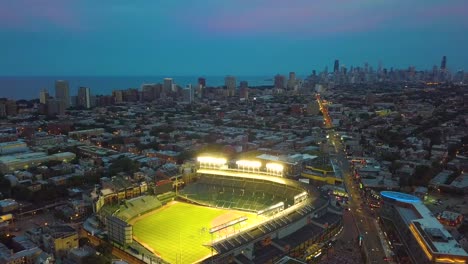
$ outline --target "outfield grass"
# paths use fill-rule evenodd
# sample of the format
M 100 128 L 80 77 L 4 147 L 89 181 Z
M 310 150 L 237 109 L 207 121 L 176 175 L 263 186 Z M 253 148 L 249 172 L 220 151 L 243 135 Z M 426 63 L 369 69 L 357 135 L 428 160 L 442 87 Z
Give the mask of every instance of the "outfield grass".
M 134 220 L 133 229 L 134 239 L 138 241 L 151 249 L 165 260 L 171 263 L 193 263 L 210 256 L 211 250 L 207 247 L 202 245 L 211 243 L 211 236 L 208 230 L 215 225 L 223 224 L 224 218 L 228 221 L 238 217 L 245 216 L 250 220 L 243 224 L 249 225 L 259 220 L 255 214 L 240 211 L 226 210 L 200 206 L 179 202 L 175 202 L 144 216 Z

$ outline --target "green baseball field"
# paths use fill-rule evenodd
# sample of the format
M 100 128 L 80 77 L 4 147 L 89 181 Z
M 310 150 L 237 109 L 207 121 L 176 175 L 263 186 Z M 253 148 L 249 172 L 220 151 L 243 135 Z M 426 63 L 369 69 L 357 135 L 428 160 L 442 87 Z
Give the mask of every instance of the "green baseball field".
M 238 230 L 243 227 L 252 225 L 261 220 L 256 214 L 241 211 L 220 209 L 200 206 L 181 202 L 172 202 L 167 205 L 152 212 L 134 219 L 129 223 L 133 225 L 133 231 L 134 239 L 143 245 L 154 253 L 170 263 L 195 263 L 211 256 L 211 249 L 205 245 L 211 244 L 212 237 L 209 232 L 210 228 L 224 224 L 240 217 L 248 217 L 247 221 L 235 225 L 220 231 L 214 234 L 213 239 L 218 239 L 226 236 Z

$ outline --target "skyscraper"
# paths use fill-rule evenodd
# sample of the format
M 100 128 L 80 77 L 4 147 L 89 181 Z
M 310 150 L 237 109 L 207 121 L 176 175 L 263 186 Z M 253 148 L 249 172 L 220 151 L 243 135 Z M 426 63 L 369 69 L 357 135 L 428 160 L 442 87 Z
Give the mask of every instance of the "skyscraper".
M 47 107 L 47 115 L 51 116 L 58 115 L 64 115 L 65 113 L 66 108 L 65 107 L 65 102 L 64 100 L 53 98 L 55 99 L 52 99 L 48 100 Z
M 284 89 L 285 81 L 285 77 L 283 75 L 277 74 L 276 76 L 275 74 L 274 81 L 274 88 L 277 89 Z
M 334 73 L 338 73 L 339 71 L 339 60 L 336 59 L 334 62 Z
M 173 83 L 173 79 L 171 78 L 164 78 L 163 85 L 163 90 L 166 94 L 172 91 Z
M 49 98 L 49 94 L 47 90 L 45 89 L 44 89 L 40 91 L 40 103 L 43 104 L 47 104 L 47 102 Z
M 247 99 L 248 99 L 248 93 L 249 95 L 248 86 L 248 82 L 246 81 L 241 81 L 240 84 L 240 88 L 239 95 L 240 93 L 240 98 Z
M 65 109 L 70 107 L 70 101 L 69 86 L 68 81 L 62 80 L 57 80 L 55 84 L 55 98 L 59 100 L 63 101 Z
M 183 100 L 187 102 L 192 103 L 194 99 L 194 90 L 192 86 L 192 84 L 188 84 L 185 89 L 182 90 L 183 98 Z
M 442 58 L 441 65 L 440 69 L 443 71 L 446 70 L 446 56 L 443 56 Z
M 77 100 L 77 105 L 81 107 L 83 107 L 87 109 L 91 108 L 91 99 L 90 88 L 86 87 L 80 87 L 78 91 Z
M 226 76 L 225 79 L 225 84 L 227 91 L 227 95 L 230 96 L 234 96 L 235 94 L 235 90 L 237 85 L 236 82 L 236 78 L 233 76 Z
M 288 90 L 293 90 L 295 88 L 296 82 L 296 76 L 295 72 L 290 72 L 289 75 L 289 77 L 287 85 Z
M 199 77 L 198 80 L 198 85 L 202 87 L 206 87 L 206 79 L 202 77 Z

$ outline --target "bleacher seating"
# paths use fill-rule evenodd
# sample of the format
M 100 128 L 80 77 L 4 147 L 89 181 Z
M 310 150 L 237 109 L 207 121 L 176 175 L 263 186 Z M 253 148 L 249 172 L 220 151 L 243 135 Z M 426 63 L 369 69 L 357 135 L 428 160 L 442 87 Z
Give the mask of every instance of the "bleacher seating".
M 158 200 L 164 205 L 165 204 L 166 204 L 171 201 L 174 200 L 174 199 L 176 196 L 174 192 L 168 192 L 163 194 L 157 195 Z
M 115 211 L 114 215 L 120 218 L 125 221 L 127 221 L 133 218 L 138 216 L 156 209 L 162 206 L 162 202 L 158 198 L 154 196 L 142 196 L 126 201 Z
M 272 182 L 266 181 L 230 177 L 202 175 L 197 181 L 188 185 L 183 189 L 179 191 L 179 195 L 188 199 L 219 208 L 226 208 L 257 212 L 268 207 L 276 204 L 283 201 L 287 207 L 294 203 L 294 196 L 303 191 L 296 188 Z

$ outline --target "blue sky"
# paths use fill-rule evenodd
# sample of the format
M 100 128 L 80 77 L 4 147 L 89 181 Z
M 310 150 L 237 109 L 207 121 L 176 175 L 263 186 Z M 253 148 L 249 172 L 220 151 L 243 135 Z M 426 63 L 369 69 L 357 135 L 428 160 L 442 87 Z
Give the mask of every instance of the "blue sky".
M 407 67 L 412 64 L 418 69 L 430 69 L 434 65 L 440 65 L 442 55 L 447 55 L 449 70 L 468 69 L 468 0 L 303 0 L 201 0 L 197 1 L 179 0 L 142 0 L 138 1 L 118 0 L 0 0 L 0 75 L 166 75 L 170 76 L 191 75 L 269 75 L 294 71 L 300 74 L 310 73 L 313 69 L 322 70 L 325 66 L 332 67 L 334 59 L 339 59 L 342 65 L 361 65 L 366 61 L 375 67 L 381 60 L 384 67 Z

